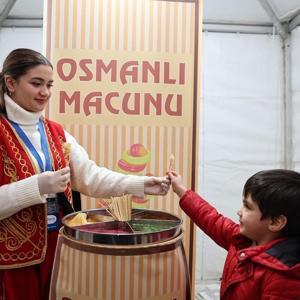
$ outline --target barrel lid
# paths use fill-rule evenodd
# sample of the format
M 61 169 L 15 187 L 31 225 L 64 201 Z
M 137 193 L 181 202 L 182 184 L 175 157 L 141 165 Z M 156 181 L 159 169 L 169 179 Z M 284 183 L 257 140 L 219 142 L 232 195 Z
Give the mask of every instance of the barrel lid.
M 92 244 L 130 245 L 140 244 L 157 243 L 171 239 L 180 234 L 181 230 L 182 219 L 175 215 L 164 211 L 145 209 L 132 209 L 132 219 L 127 222 L 116 221 L 109 215 L 105 209 L 94 209 L 90 210 L 85 210 L 67 215 L 63 219 L 63 233 L 74 240 L 81 241 Z M 84 224 L 75 224 L 73 221 L 82 216 L 85 218 Z

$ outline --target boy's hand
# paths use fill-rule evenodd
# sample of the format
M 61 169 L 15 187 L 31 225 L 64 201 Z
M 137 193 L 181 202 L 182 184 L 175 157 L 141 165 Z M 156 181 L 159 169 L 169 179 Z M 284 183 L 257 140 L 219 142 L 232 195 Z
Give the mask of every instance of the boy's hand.
M 187 190 L 187 188 L 183 185 L 181 176 L 176 172 L 174 171 L 172 171 L 167 173 L 168 176 L 171 181 L 172 186 L 173 190 L 180 198 L 184 195 Z

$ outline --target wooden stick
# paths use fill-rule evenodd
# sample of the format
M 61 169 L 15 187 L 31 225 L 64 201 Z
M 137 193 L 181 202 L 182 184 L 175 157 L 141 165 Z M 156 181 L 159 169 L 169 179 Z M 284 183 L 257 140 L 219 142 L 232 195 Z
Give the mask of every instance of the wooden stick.
M 116 197 L 112 197 L 109 199 L 103 199 L 104 207 L 115 220 L 122 221 L 127 221 L 131 220 L 132 208 L 132 195 L 122 195 L 124 196 Z
M 175 169 L 175 157 L 173 153 L 172 153 L 169 158 L 169 171 L 174 171 Z
M 69 165 L 70 161 L 71 145 L 72 144 L 64 142 L 62 145 L 63 154 L 66 161 L 66 165 Z

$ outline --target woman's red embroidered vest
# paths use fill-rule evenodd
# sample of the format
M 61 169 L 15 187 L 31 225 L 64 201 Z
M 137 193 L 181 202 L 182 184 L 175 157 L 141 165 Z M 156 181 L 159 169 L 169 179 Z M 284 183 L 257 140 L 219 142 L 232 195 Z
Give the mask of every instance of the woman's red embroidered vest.
M 46 253 L 47 239 L 47 213 L 45 204 L 39 204 L 23 209 L 11 216 L 0 221 L 0 269 L 8 269 L 37 264 L 43 261 Z M 31 159 L 25 150 L 23 143 L 16 135 L 8 121 L 2 116 L 0 116 L 0 186 L 6 184 L 12 183 L 29 177 L 36 174 L 35 168 Z M 52 166 L 55 171 L 66 166 L 66 160 L 64 156 L 62 145 L 65 141 L 65 137 L 64 132 L 61 126 L 55 122 L 44 119 L 43 122 L 47 138 L 52 160 Z M 71 190 L 69 185 L 64 193 L 70 202 L 71 200 Z

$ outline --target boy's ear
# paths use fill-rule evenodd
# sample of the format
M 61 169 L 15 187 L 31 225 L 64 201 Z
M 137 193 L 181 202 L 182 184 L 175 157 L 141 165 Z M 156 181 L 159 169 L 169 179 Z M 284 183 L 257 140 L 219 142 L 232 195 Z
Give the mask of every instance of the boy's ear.
M 274 216 L 271 220 L 271 223 L 269 225 L 269 230 L 273 232 L 278 232 L 282 230 L 285 226 L 287 223 L 287 219 L 285 215 L 280 215 L 275 217 Z

